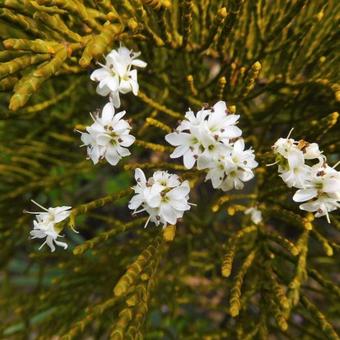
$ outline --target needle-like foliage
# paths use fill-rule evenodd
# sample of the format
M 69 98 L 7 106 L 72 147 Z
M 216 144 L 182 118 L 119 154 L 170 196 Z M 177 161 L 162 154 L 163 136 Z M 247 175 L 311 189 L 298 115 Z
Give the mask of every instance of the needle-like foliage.
M 276 161 L 271 146 L 294 126 L 294 138 L 318 143 L 331 166 L 339 160 L 340 150 L 339 108 L 340 94 L 339 69 L 339 26 L 340 2 L 333 0 L 182 0 L 0 0 L 0 275 L 0 338 L 17 339 L 139 339 L 339 339 L 340 302 L 339 274 L 340 210 L 330 213 L 330 223 L 301 210 L 292 199 L 294 191 L 284 184 L 275 167 L 265 166 Z M 229 112 L 240 114 L 239 124 L 247 144 L 254 148 L 259 165 L 255 171 L 255 178 L 241 191 L 214 190 L 209 182 L 204 182 L 205 172 L 195 169 L 187 170 L 179 161 L 168 158 L 173 149 L 163 137 L 174 130 L 189 108 L 196 112 L 206 105 L 211 106 L 219 100 L 226 101 Z M 137 97 L 127 93 L 121 100 L 136 140 L 130 148 L 131 155 L 114 167 L 102 162 L 94 166 L 86 157 L 78 132 L 92 123 L 88 113 L 102 107 L 106 100 L 95 93 L 95 84 L 88 75 L 104 61 L 105 55 L 121 44 L 140 53 L 149 66 L 138 73 L 140 90 Z M 132 195 L 133 173 L 137 167 L 150 174 L 155 170 L 167 170 L 190 182 L 190 201 L 196 204 L 176 226 L 143 228 L 147 219 L 145 215 L 133 216 L 127 206 Z M 36 242 L 28 239 L 32 224 L 31 216 L 23 213 L 23 209 L 32 210 L 31 198 L 46 206 L 71 205 L 71 216 L 62 225 L 70 247 L 51 253 Z M 262 213 L 262 221 L 255 225 L 245 210 L 255 205 Z

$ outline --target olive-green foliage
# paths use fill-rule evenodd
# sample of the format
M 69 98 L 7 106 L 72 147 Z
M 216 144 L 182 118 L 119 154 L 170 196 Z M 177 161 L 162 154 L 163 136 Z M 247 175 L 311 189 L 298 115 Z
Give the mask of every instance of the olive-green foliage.
M 294 127 L 294 138 L 318 143 L 332 165 L 339 159 L 340 147 L 338 113 L 340 96 L 339 73 L 339 1 L 331 0 L 224 0 L 121 0 L 0 0 L 0 119 L 0 262 L 1 268 L 0 337 L 8 339 L 50 339 L 57 334 L 62 339 L 141 339 L 267 339 L 270 335 L 277 339 L 339 339 L 340 295 L 338 270 L 340 218 L 339 211 L 331 214 L 331 224 L 302 212 L 292 200 L 292 191 L 283 184 L 275 168 L 264 166 L 274 160 L 270 145 Z M 170 147 L 165 144 L 164 135 L 173 129 L 189 107 L 195 110 L 225 99 L 230 111 L 241 114 L 240 124 L 247 143 L 254 147 L 259 164 L 255 179 L 241 192 L 222 193 L 204 182 L 204 173 L 185 169 L 180 163 L 169 160 Z M 89 74 L 108 51 L 119 46 L 120 42 L 135 50 L 140 50 L 149 67 L 139 72 L 140 94 L 123 96 L 122 108 L 127 110 L 137 141 L 131 148 L 132 155 L 113 168 L 104 163 L 94 166 L 87 159 L 77 131 L 91 122 L 88 113 L 103 106 L 105 99 L 96 95 Z M 133 217 L 127 209 L 133 170 L 137 165 L 149 173 L 155 169 L 174 171 L 190 181 L 192 188 L 190 201 L 197 204 L 174 229 L 162 231 L 152 225 L 144 230 L 145 216 Z M 39 242 L 28 240 L 32 217 L 22 213 L 23 209 L 31 210 L 30 198 L 48 206 L 73 205 L 72 215 L 63 228 L 72 250 L 51 252 L 47 249 L 37 250 Z M 256 203 L 265 215 L 263 223 L 255 227 L 243 210 Z M 68 229 L 73 226 L 81 233 L 76 234 Z

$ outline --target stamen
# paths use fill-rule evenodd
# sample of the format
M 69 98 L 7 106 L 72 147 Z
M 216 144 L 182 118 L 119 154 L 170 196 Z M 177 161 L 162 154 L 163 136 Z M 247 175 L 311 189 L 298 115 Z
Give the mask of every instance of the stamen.
M 32 202 L 39 207 L 47 212 L 48 212 L 48 209 L 47 209 L 32 199 L 31 198 L 31 202 Z
M 274 161 L 276 162 L 268 164 L 264 165 L 267 166 L 267 167 L 275 165 L 279 163 L 279 161 Z
M 98 121 L 97 120 L 93 115 L 91 111 L 90 114 L 90 115 L 94 122 Z
M 327 220 L 329 224 L 331 223 L 330 220 L 329 213 L 328 215 L 328 211 L 329 210 L 325 209 L 325 212 Z
M 340 163 L 340 161 L 339 161 L 331 168 L 335 169 Z
M 137 211 L 136 209 L 132 214 L 137 214 L 146 210 L 147 209 L 143 208 Z
M 47 243 L 47 239 L 46 241 L 42 243 L 42 244 L 38 249 L 38 250 L 42 250 L 40 249 Z
M 286 138 L 287 139 L 289 139 L 294 129 L 294 127 L 292 128 L 291 129 L 288 134 Z
M 146 222 L 144 226 L 144 228 L 146 228 L 151 218 L 151 217 L 150 215 Z
M 32 212 L 25 210 L 23 210 L 23 213 L 34 214 L 35 215 L 43 213 L 41 212 Z
M 78 231 L 73 227 L 72 226 L 70 227 L 72 231 L 78 234 L 80 232 Z M 64 237 L 64 234 L 63 236 L 59 235 L 57 236 Z

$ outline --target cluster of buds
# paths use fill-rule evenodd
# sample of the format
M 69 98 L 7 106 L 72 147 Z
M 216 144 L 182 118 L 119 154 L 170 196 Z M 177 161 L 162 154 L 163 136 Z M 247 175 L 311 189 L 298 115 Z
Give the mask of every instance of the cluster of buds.
M 251 180 L 254 176 L 253 170 L 258 164 L 255 160 L 253 149 L 245 149 L 245 143 L 241 136 L 242 132 L 236 125 L 240 116 L 229 113 L 225 102 L 219 101 L 211 108 L 204 108 L 195 114 L 190 110 L 186 113 L 185 118 L 179 125 L 175 132 L 168 134 L 165 138 L 167 142 L 176 147 L 174 151 L 169 157 L 174 158 L 183 157 L 183 163 L 186 168 L 191 169 L 195 164 L 199 170 L 207 170 L 206 180 L 211 180 L 213 187 L 227 191 L 234 189 L 242 189 L 244 186 L 244 182 Z
M 289 133 L 288 138 L 281 138 L 272 146 L 277 158 L 275 164 L 279 165 L 278 170 L 281 177 L 288 187 L 293 187 L 298 189 L 294 195 L 293 200 L 300 203 L 300 209 L 306 211 L 315 213 L 315 217 L 325 216 L 330 224 L 329 212 L 336 210 L 340 207 L 340 172 L 334 169 L 337 166 L 331 167 L 327 164 L 326 158 L 321 152 L 317 143 L 309 143 L 303 140 L 297 141 L 291 138 Z

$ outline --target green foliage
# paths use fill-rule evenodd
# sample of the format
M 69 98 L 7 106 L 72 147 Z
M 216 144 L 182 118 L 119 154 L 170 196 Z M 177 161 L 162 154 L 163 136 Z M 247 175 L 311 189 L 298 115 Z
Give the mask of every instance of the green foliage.
M 331 224 L 302 212 L 292 200 L 292 192 L 282 182 L 274 168 L 264 166 L 274 161 L 271 145 L 294 127 L 294 138 L 318 142 L 328 159 L 335 163 L 339 159 L 340 147 L 338 114 L 340 97 L 338 39 L 340 1 L 274 0 L 187 0 L 183 1 L 151 0 L 0 0 L 0 172 L 0 262 L 1 268 L 0 337 L 7 339 L 50 339 L 56 335 L 63 339 L 93 338 L 132 339 L 266 339 L 270 337 L 277 339 L 339 339 L 340 294 L 338 273 L 340 216 L 338 211 L 331 214 Z M 242 193 L 212 190 L 202 171 L 187 169 L 169 159 L 170 146 L 165 145 L 164 135 L 173 129 L 189 107 L 195 110 L 221 99 L 227 102 L 229 110 L 241 114 L 240 123 L 248 144 L 253 145 L 259 165 L 255 178 Z M 87 160 L 77 132 L 90 122 L 89 112 L 103 106 L 105 99 L 98 99 L 88 74 L 108 51 L 121 43 L 140 52 L 149 66 L 139 73 L 139 96 L 124 95 L 123 103 L 137 139 L 131 149 L 132 155 L 113 168 L 104 163 L 94 166 Z M 127 208 L 133 171 L 137 166 L 148 171 L 156 169 L 170 170 L 189 180 L 192 188 L 190 201 L 197 204 L 175 228 L 161 230 L 153 226 L 143 229 L 146 217 L 133 217 Z M 71 217 L 64 226 L 64 231 L 72 245 L 70 250 L 51 253 L 45 249 L 38 251 L 37 243 L 28 239 L 32 219 L 21 211 L 30 208 L 31 197 L 46 206 L 73 205 Z M 244 211 L 255 203 L 262 210 L 264 221 L 255 227 Z M 81 234 L 75 234 L 68 229 L 74 226 Z

